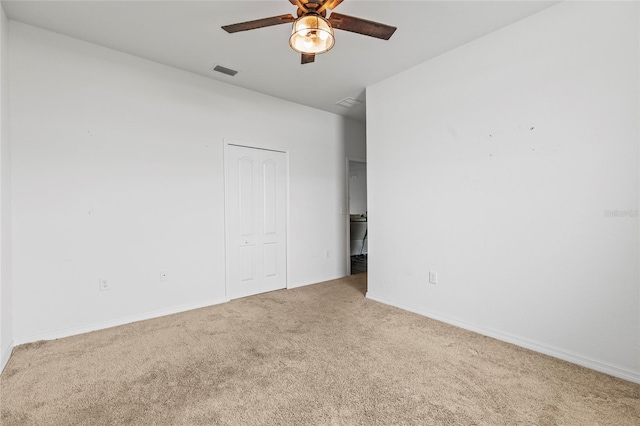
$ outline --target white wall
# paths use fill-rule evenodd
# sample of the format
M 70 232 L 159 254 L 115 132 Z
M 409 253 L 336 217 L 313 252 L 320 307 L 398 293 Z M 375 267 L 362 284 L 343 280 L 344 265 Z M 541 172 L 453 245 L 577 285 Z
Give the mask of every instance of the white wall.
M 0 7 L 0 372 L 5 367 L 13 347 L 13 319 L 11 265 L 11 179 L 9 116 L 9 92 L 8 45 L 9 36 L 7 19 L 1 4 Z
M 350 120 L 345 123 L 349 124 L 343 128 L 347 145 L 346 148 L 346 154 L 348 158 L 366 159 L 366 123 L 364 122 Z
M 363 214 L 367 212 L 367 180 L 366 163 L 350 161 L 349 180 L 349 214 Z
M 367 113 L 370 247 L 369 297 L 393 304 L 634 381 L 640 381 L 640 345 L 639 238 L 639 61 L 638 2 L 565 2 L 367 88 Z M 428 270 L 438 272 L 438 285 L 428 285 Z M 607 209 L 630 213 L 623 217 L 606 217 Z
M 364 126 L 358 122 L 252 92 L 12 21 L 10 26 L 11 44 L 11 123 L 12 127 L 14 303 L 16 343 L 60 336 L 225 300 L 223 140 L 243 141 L 256 146 L 285 150 L 289 152 L 289 220 L 288 281 L 290 288 L 346 275 L 345 164 L 346 149 L 359 151 L 358 141 L 364 141 Z M 108 279 L 111 290 L 98 292 L 98 278 Z M 320 119 L 324 124 L 323 132 L 307 132 Z M 168 282 L 159 282 L 159 270 L 169 270 Z

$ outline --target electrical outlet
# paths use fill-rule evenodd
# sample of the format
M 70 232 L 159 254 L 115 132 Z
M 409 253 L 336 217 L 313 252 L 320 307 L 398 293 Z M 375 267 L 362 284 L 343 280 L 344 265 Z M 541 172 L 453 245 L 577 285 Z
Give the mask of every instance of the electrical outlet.
M 166 281 L 168 281 L 168 271 L 166 270 L 161 270 L 160 273 L 160 280 L 161 282 Z
M 434 285 L 437 284 L 437 272 L 433 271 L 429 271 L 429 283 L 434 284 Z
M 108 280 L 104 279 L 99 279 L 99 290 L 102 291 L 110 290 L 110 286 Z

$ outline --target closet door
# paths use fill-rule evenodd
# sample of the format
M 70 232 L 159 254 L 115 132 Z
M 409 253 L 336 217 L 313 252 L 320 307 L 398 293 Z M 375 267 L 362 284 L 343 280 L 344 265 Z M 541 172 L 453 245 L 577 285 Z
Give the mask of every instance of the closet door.
M 230 299 L 286 288 L 286 153 L 264 150 L 233 145 L 228 145 L 225 156 L 227 184 L 226 201 L 227 251 L 227 291 Z

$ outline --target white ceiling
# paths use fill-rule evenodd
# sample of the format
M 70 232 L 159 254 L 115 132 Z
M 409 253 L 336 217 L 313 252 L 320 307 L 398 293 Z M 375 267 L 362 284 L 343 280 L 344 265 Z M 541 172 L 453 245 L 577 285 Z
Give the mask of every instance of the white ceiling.
M 287 0 L 177 1 L 86 1 L 40 1 L 1 1 L 9 19 L 22 22 L 252 90 L 356 119 L 365 120 L 365 103 L 350 109 L 334 104 L 346 97 L 365 100 L 365 87 L 553 5 L 558 1 L 382 1 L 346 0 L 336 8 L 337 12 L 399 27 L 389 42 L 336 29 L 336 44 L 332 50 L 316 57 L 315 63 L 300 65 L 300 56 L 287 45 L 292 25 L 286 24 L 232 34 L 221 30 L 222 25 L 296 12 L 296 8 Z M 240 71 L 233 77 L 212 71 L 216 64 Z

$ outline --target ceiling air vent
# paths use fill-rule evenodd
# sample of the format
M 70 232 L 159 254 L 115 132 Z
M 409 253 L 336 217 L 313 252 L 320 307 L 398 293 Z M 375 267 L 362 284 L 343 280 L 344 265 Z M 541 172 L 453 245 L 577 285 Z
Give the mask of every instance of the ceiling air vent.
M 238 71 L 228 68 L 218 65 L 217 65 L 212 69 L 215 71 L 231 76 L 235 76 L 238 72 Z
M 336 101 L 336 105 L 342 106 L 347 108 L 351 108 L 355 106 L 359 105 L 363 103 L 363 101 L 351 97 L 347 97 L 343 99 L 337 102 Z

